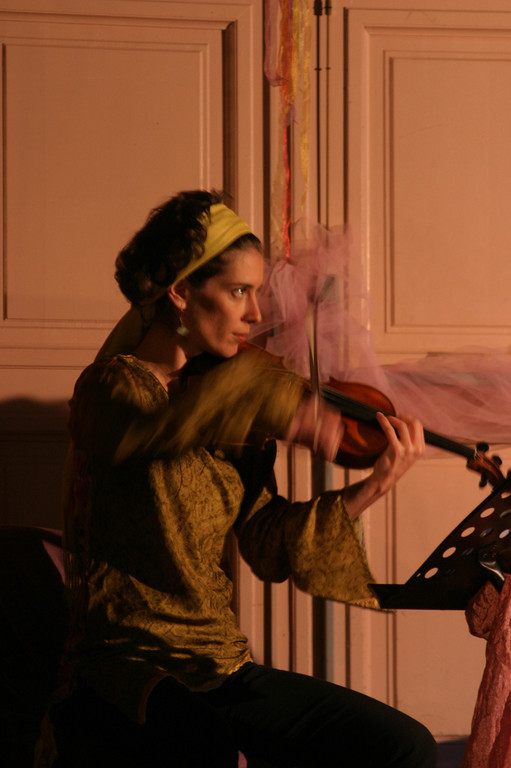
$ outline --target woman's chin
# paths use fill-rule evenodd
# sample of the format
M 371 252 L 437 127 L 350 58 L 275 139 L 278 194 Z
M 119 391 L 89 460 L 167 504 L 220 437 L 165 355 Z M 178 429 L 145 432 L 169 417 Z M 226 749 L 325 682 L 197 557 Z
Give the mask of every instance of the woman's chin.
M 219 356 L 226 358 L 230 358 L 234 356 L 238 353 L 239 349 L 239 344 L 235 344 L 237 345 L 229 345 L 228 349 L 227 346 L 220 354 L 219 352 Z

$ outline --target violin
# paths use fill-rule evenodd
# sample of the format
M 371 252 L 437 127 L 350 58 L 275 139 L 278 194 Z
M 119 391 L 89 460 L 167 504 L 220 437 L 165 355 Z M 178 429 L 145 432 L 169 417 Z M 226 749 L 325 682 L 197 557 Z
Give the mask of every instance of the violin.
M 330 379 L 327 385 L 321 387 L 321 393 L 324 400 L 341 411 L 342 419 L 345 428 L 342 442 L 336 458 L 336 463 L 349 468 L 366 468 L 371 467 L 387 445 L 387 440 L 376 418 L 376 413 L 380 412 L 387 416 L 396 414 L 393 404 L 383 393 L 369 385 L 353 382 L 341 382 L 335 379 Z M 494 487 L 500 485 L 505 479 L 500 469 L 501 459 L 497 456 L 489 457 L 485 454 L 489 449 L 488 443 L 478 442 L 475 448 L 459 443 L 424 428 L 425 443 L 467 458 L 467 468 L 481 474 L 479 486 L 484 487 L 488 482 Z
M 340 411 L 344 429 L 343 438 L 334 463 L 347 468 L 362 469 L 371 467 L 387 447 L 388 441 L 377 420 L 376 415 L 379 411 L 386 416 L 395 416 L 396 412 L 392 403 L 386 395 L 370 385 L 353 382 L 342 382 L 330 377 L 328 384 L 320 386 L 320 393 L 324 401 Z M 487 457 L 489 447 L 486 443 L 478 442 L 475 448 L 456 442 L 446 437 L 425 429 L 424 434 L 426 443 L 467 458 L 467 468 L 480 474 L 480 486 L 484 487 L 488 482 L 495 488 L 506 480 L 500 469 L 501 461 L 498 456 Z M 187 363 L 182 381 L 200 375 L 225 360 L 206 353 L 203 353 Z M 240 347 L 238 354 L 242 354 L 245 349 L 258 354 L 275 369 L 284 373 L 289 373 L 281 358 L 252 343 L 247 342 Z M 305 390 L 311 391 L 311 383 L 304 379 L 303 383 Z
M 379 412 L 386 416 L 395 416 L 396 412 L 392 403 L 386 395 L 370 385 L 354 382 L 343 382 L 331 377 L 326 385 L 320 385 L 320 393 L 323 400 L 340 411 L 344 428 L 343 438 L 334 463 L 347 468 L 362 469 L 371 467 L 386 448 L 388 443 L 375 414 Z M 452 440 L 424 428 L 425 443 L 462 456 L 467 460 L 467 468 L 480 474 L 480 488 L 489 484 L 494 488 L 506 480 L 500 468 L 502 461 L 498 456 L 487 457 L 489 446 L 484 442 L 478 442 L 475 448 Z M 285 366 L 281 358 L 254 344 L 246 343 L 242 349 L 253 349 L 284 370 Z M 304 380 L 304 386 L 310 390 L 310 383 Z

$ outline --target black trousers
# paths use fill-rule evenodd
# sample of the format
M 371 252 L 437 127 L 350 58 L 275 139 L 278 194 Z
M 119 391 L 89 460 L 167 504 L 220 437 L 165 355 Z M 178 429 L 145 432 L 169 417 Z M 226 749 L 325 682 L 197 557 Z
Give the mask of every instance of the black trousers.
M 122 754 L 118 765 L 154 768 L 237 768 L 239 750 L 247 756 L 249 766 L 269 765 L 278 768 L 433 768 L 436 764 L 436 744 L 428 730 L 412 718 L 388 706 L 357 692 L 301 674 L 276 670 L 250 663 L 233 675 L 219 688 L 206 693 L 192 692 L 172 678 L 166 678 L 158 684 L 149 698 L 146 725 L 135 725 L 91 692 L 82 695 L 80 721 L 94 731 L 96 741 L 117 745 Z M 85 766 L 89 763 L 83 758 L 74 763 L 64 759 L 61 764 Z M 109 753 L 109 766 L 115 765 L 114 752 Z M 96 756 L 90 763 L 98 766 L 101 762 Z M 71 720 L 77 724 L 77 712 Z

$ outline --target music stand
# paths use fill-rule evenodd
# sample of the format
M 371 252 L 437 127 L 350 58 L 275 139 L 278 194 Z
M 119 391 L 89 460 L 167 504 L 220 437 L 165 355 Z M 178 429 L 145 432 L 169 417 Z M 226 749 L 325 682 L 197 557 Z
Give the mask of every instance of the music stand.
M 471 597 L 491 578 L 497 585 L 502 583 L 503 573 L 511 571 L 511 477 L 508 477 L 446 537 L 405 584 L 370 584 L 382 608 L 397 609 L 405 608 L 416 609 L 464 610 Z

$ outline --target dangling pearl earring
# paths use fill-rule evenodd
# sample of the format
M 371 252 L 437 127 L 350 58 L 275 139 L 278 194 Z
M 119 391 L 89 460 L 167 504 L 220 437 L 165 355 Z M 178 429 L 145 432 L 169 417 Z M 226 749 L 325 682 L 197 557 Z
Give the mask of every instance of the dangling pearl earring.
M 183 337 L 187 336 L 189 332 L 188 328 L 184 325 L 182 321 L 182 316 L 180 312 L 179 315 L 179 325 L 176 330 L 176 331 L 179 335 Z

